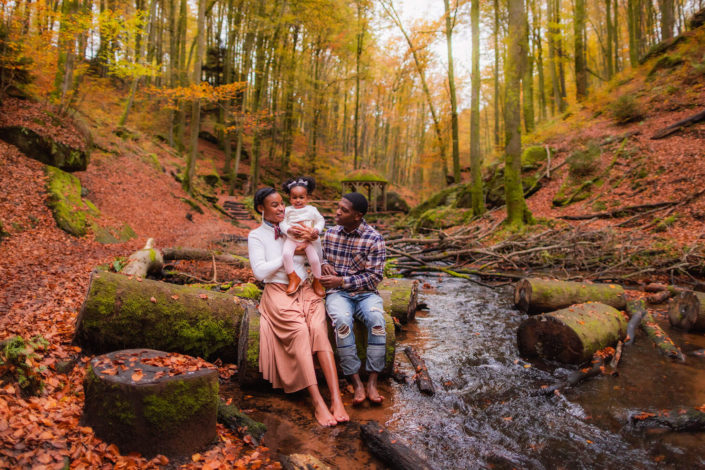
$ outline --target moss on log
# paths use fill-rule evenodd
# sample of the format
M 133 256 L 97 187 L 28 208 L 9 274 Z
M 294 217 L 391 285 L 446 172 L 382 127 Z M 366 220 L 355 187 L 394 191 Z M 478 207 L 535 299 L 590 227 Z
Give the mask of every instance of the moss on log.
M 245 311 L 254 308 L 250 302 L 227 294 L 149 280 L 141 280 L 120 274 L 94 271 L 91 276 L 87 296 L 77 321 L 75 341 L 89 351 L 101 353 L 125 348 L 142 347 L 178 352 L 210 359 L 219 358 L 226 362 L 234 363 L 237 359 L 237 345 L 241 319 Z
M 267 429 L 266 425 L 252 419 L 233 405 L 228 405 L 221 399 L 218 404 L 217 415 L 217 420 L 231 429 L 244 435 L 249 435 L 259 441 L 265 433 Z
M 587 302 L 556 311 L 530 317 L 523 321 L 519 327 L 517 335 L 519 350 L 524 356 L 539 356 L 546 359 L 553 359 L 566 363 L 578 364 L 589 360 L 595 352 L 608 346 L 612 346 L 625 336 L 627 325 L 627 317 L 611 306 L 595 302 Z
M 705 293 L 687 291 L 683 291 L 671 300 L 668 312 L 670 325 L 689 331 L 701 332 L 705 331 Z
M 383 300 L 385 312 L 398 320 L 403 324 L 414 319 L 418 301 L 418 281 L 410 279 L 396 279 L 389 278 L 382 280 L 378 286 L 378 290 Z
M 242 387 L 259 387 L 267 384 L 262 378 L 259 368 L 260 336 L 260 312 L 256 309 L 251 309 L 246 312 L 241 320 L 238 345 L 238 378 Z M 386 344 L 385 367 L 380 376 L 390 376 L 393 370 L 396 347 L 396 339 L 393 318 L 385 313 L 386 329 Z M 355 320 L 353 328 L 356 340 L 358 356 L 364 365 L 366 359 L 367 337 L 367 330 L 362 322 Z M 329 327 L 329 339 L 335 350 L 335 341 L 333 329 Z
M 253 283 L 244 283 L 240 284 L 237 284 L 231 287 L 227 292 L 231 294 L 240 297 L 255 300 L 259 300 L 262 294 L 262 290 L 258 286 Z
M 216 417 L 218 402 L 218 374 L 215 368 L 201 360 L 149 349 L 130 349 L 95 357 L 90 363 L 84 381 L 85 398 L 83 421 L 94 429 L 97 436 L 110 443 L 115 443 L 123 454 L 138 452 L 148 457 L 160 454 L 171 456 L 183 456 L 192 454 L 212 442 L 216 437 Z
M 132 275 L 144 278 L 148 273 L 161 271 L 163 264 L 163 258 L 161 253 L 154 248 L 154 241 L 151 237 L 147 241 L 143 249 L 137 251 L 131 254 L 128 259 L 126 264 L 121 271 L 124 275 Z
M 647 335 L 649 339 L 653 341 L 659 352 L 668 357 L 679 362 L 685 362 L 685 357 L 680 349 L 670 338 L 658 324 L 651 314 L 651 313 L 645 310 L 643 301 L 639 301 L 637 308 L 643 308 L 645 311 L 640 325 L 642 329 Z
M 611 306 L 617 309 L 624 309 L 626 305 L 623 287 L 613 284 L 594 284 L 533 278 L 524 278 L 515 285 L 514 303 L 521 311 L 532 314 L 555 311 L 576 304 L 587 302 L 597 302 Z

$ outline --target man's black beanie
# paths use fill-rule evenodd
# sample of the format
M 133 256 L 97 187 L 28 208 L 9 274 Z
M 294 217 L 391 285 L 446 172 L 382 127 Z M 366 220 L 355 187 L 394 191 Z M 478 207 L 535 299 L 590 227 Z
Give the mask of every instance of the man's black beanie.
M 357 192 L 351 192 L 353 193 L 348 193 L 342 196 L 345 200 L 346 199 L 351 202 L 353 209 L 354 209 L 364 215 L 368 212 L 368 202 L 365 196 Z

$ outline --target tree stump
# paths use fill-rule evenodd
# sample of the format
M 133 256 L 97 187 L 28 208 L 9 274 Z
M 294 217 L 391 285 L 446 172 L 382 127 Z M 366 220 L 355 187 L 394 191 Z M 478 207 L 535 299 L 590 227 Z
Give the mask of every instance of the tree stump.
M 526 278 L 518 282 L 515 287 L 514 301 L 516 306 L 522 311 L 529 314 L 535 314 L 554 311 L 576 304 L 587 302 L 599 302 L 621 310 L 625 308 L 626 302 L 623 289 L 620 285 L 608 284 L 594 284 L 531 278 Z
M 263 379 L 259 370 L 260 324 L 261 315 L 257 309 L 248 309 L 242 319 L 238 345 L 238 378 L 242 387 L 266 387 L 267 383 Z M 393 318 L 385 313 L 386 329 L 386 344 L 385 367 L 379 376 L 390 376 L 393 370 L 396 347 L 396 339 Z M 367 339 L 367 330 L 362 322 L 355 320 L 353 328 L 356 340 L 358 356 L 364 365 L 366 357 Z M 329 339 L 335 351 L 335 344 L 334 330 L 329 326 Z M 339 361 L 336 356 L 336 362 L 339 366 Z M 362 366 L 361 373 L 365 373 Z
M 378 287 L 379 293 L 383 300 L 385 312 L 393 317 L 397 318 L 402 324 L 414 320 L 417 307 L 418 297 L 418 281 L 410 279 L 394 279 L 388 278 L 381 281 Z
M 144 347 L 181 353 L 211 359 L 219 358 L 226 362 L 236 363 L 237 359 L 237 345 L 241 319 L 244 312 L 254 308 L 250 301 L 222 293 L 138 278 L 102 271 L 94 271 L 91 276 L 87 296 L 77 321 L 75 341 L 89 351 L 99 353 L 137 347 Z
M 705 331 L 705 293 L 685 291 L 679 294 L 670 301 L 668 314 L 671 325 L 688 331 L 693 331 L 700 332 Z
M 627 325 L 627 317 L 611 306 L 594 302 L 588 302 L 553 312 L 532 316 L 523 321 L 519 327 L 517 335 L 519 350 L 524 356 L 539 356 L 546 359 L 553 359 L 566 363 L 578 364 L 589 360 L 595 352 L 608 346 L 612 346 L 625 336 Z
M 138 452 L 148 458 L 158 454 L 170 456 L 184 456 L 192 454 L 216 439 L 216 421 L 218 402 L 218 373 L 214 366 L 202 360 L 177 354 L 147 349 L 127 349 L 95 357 L 90 363 L 84 381 L 85 400 L 83 422 L 94 429 L 96 435 L 107 442 L 116 444 L 122 453 Z

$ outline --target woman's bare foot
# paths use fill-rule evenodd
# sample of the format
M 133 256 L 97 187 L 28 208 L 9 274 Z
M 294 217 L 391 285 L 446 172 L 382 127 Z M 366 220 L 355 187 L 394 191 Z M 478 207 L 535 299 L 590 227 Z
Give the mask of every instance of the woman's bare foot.
M 346 411 L 341 399 L 338 397 L 337 399 L 333 399 L 331 405 L 330 411 L 338 423 L 348 422 L 350 418 Z
M 365 388 L 357 373 L 351 377 L 354 391 L 354 396 L 352 402 L 353 406 L 357 406 L 364 402 L 366 398 Z
M 338 421 L 323 403 L 323 406 L 315 406 L 315 411 L 314 409 L 316 419 L 320 425 L 326 427 L 335 426 L 338 422 Z

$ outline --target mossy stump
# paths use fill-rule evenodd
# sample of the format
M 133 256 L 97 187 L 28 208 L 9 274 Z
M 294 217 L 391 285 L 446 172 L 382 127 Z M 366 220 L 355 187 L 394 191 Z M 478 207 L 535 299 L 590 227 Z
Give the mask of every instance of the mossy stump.
M 245 311 L 254 307 L 249 301 L 228 294 L 150 280 L 103 271 L 94 271 L 91 276 L 87 296 L 77 321 L 75 341 L 90 352 L 101 353 L 129 348 L 144 347 L 181 353 L 213 360 L 219 358 L 226 362 L 235 363 L 237 359 L 237 345 L 241 319 Z
M 261 315 L 257 309 L 248 309 L 242 319 L 238 345 L 238 377 L 241 387 L 266 387 L 267 383 L 262 377 L 259 367 L 260 339 L 260 323 Z M 386 344 L 385 367 L 380 376 L 390 376 L 393 370 L 396 347 L 396 339 L 394 325 L 394 321 L 391 316 L 385 313 Z M 363 370 L 366 357 L 367 339 L 367 330 L 362 322 L 355 320 L 354 327 L 358 356 L 363 364 Z M 329 339 L 335 351 L 335 339 L 333 329 L 329 326 Z M 336 364 L 340 365 L 339 360 L 336 356 Z M 364 370 L 359 371 L 364 374 Z
M 572 305 L 587 302 L 599 302 L 621 310 L 626 308 L 626 300 L 622 286 L 611 284 L 594 284 L 534 278 L 527 278 L 519 281 L 515 286 L 514 303 L 522 311 L 531 315 L 558 310 Z
M 670 301 L 668 314 L 670 323 L 672 326 L 689 331 L 701 332 L 705 331 L 705 293 L 688 291 L 685 291 L 680 293 Z
M 408 321 L 414 320 L 418 302 L 418 280 L 406 279 L 395 279 L 389 278 L 383 280 L 378 286 L 379 293 L 383 300 L 384 308 L 385 312 L 398 320 L 405 325 Z
M 168 456 L 188 456 L 210 444 L 216 437 L 216 423 L 218 404 L 218 376 L 217 369 L 204 361 L 187 356 L 147 349 L 127 349 L 95 357 L 89 364 L 84 381 L 85 396 L 83 422 L 92 427 L 96 435 L 107 442 L 116 444 L 122 454 L 137 452 L 148 458 L 160 454 Z
M 547 359 L 557 360 L 564 363 L 579 364 L 589 360 L 595 352 L 608 346 L 612 346 L 625 336 L 628 322 L 626 316 L 611 306 L 595 302 L 587 302 L 556 311 L 529 317 L 520 324 L 517 335 L 519 351 L 525 356 L 537 356 Z

